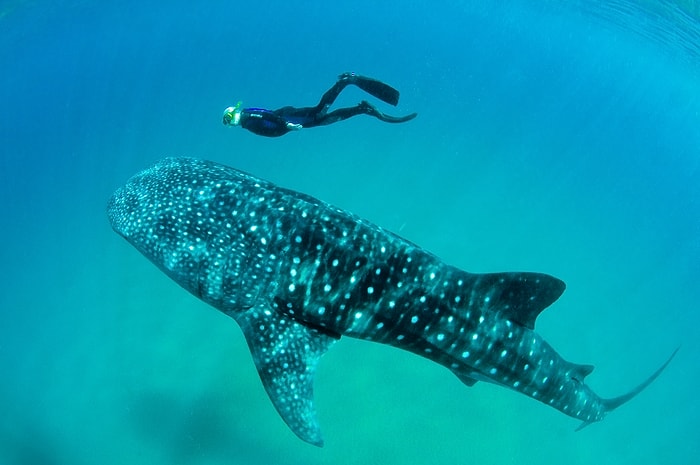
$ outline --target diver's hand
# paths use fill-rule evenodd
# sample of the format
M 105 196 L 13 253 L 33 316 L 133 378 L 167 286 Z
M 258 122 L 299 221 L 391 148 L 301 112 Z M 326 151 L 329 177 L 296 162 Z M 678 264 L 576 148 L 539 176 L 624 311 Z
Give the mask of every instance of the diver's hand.
M 300 130 L 304 127 L 300 124 L 297 124 L 288 122 L 287 124 L 286 122 L 286 127 L 291 130 Z

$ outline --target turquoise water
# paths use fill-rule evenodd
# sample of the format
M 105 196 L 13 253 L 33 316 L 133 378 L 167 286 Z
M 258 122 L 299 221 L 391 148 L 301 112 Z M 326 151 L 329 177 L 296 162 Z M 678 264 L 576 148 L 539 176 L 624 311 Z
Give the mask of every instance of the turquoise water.
M 445 2 L 268 2 L 257 5 L 215 1 L 196 7 L 187 2 L 120 2 L 118 7 L 90 1 L 52 2 L 5 2 L 0 9 L 0 195 L 2 199 L 0 325 L 0 464 L 404 464 L 409 463 L 550 464 L 685 464 L 697 457 L 700 410 L 696 394 L 700 287 L 700 64 L 697 4 L 689 2 L 573 2 L 566 8 L 555 2 Z M 482 382 L 468 389 L 446 370 L 411 353 L 345 338 L 322 359 L 316 382 L 316 400 L 326 445 L 322 450 L 299 441 L 284 425 L 264 393 L 241 333 L 233 321 L 191 297 L 111 231 L 104 211 L 109 194 L 130 176 L 160 158 L 175 155 L 202 157 L 227 164 L 348 209 L 427 248 L 449 263 L 474 272 L 520 270 L 548 272 L 568 282 L 566 294 L 538 319 L 538 330 L 567 360 L 597 365 L 587 382 L 603 396 L 620 395 L 648 376 L 679 343 L 682 349 L 664 374 L 648 390 L 601 422 L 575 433 L 578 422 L 525 396 Z M 264 107 L 313 105 L 341 72 L 350 70 L 381 79 L 402 90 L 399 108 L 380 108 L 394 114 L 420 112 L 416 121 L 390 126 L 366 116 L 269 140 L 220 124 L 222 109 L 236 102 Z M 337 105 L 353 105 L 367 95 L 348 88 Z

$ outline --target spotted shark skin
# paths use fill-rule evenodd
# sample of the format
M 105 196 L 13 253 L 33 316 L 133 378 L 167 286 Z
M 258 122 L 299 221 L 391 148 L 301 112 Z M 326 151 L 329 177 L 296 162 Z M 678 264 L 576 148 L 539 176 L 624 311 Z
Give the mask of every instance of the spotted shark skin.
M 468 386 L 483 380 L 513 389 L 583 421 L 581 427 L 603 419 L 607 413 L 635 396 L 658 376 L 676 352 L 652 375 L 628 394 L 612 399 L 599 398 L 583 381 L 594 367 L 570 363 L 562 358 L 533 328 L 537 315 L 561 296 L 566 284 L 547 274 L 519 272 L 472 274 L 449 265 L 414 244 L 363 219 L 307 195 L 282 188 L 232 168 L 206 161 L 186 158 L 168 158 L 134 176 L 112 196 L 107 210 L 113 229 L 187 291 L 233 318 L 242 328 L 261 379 L 271 401 L 287 425 L 301 439 L 318 446 L 323 444 L 313 401 L 313 380 L 319 359 L 342 335 L 386 344 L 413 352 L 448 368 Z

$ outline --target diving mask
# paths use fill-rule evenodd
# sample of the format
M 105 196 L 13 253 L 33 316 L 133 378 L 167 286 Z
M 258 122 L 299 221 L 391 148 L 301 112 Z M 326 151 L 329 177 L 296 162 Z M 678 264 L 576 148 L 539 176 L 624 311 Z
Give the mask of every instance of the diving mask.
M 236 126 L 240 124 L 241 114 L 241 108 L 242 102 L 238 102 L 234 107 L 228 107 L 224 110 L 222 123 L 226 126 L 230 126 L 228 125 Z

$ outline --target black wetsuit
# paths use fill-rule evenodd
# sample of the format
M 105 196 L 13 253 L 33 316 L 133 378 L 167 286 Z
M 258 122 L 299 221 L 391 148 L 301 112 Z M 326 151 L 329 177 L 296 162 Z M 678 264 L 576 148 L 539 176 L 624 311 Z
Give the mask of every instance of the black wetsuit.
M 340 76 L 338 81 L 323 95 L 320 101 L 316 106 L 299 108 L 288 106 L 275 110 L 270 110 L 259 108 L 246 108 L 240 111 L 240 126 L 256 134 L 271 137 L 277 137 L 299 128 L 289 125 L 300 125 L 305 128 L 331 124 L 361 114 L 368 114 L 386 122 L 396 123 L 410 120 L 416 117 L 416 113 L 401 117 L 388 116 L 382 113 L 369 103 L 364 101 L 355 106 L 346 108 L 340 108 L 329 113 L 328 109 L 347 85 L 354 84 L 386 102 L 396 106 L 398 102 L 399 92 L 391 87 L 379 81 L 349 73 L 345 73 Z

